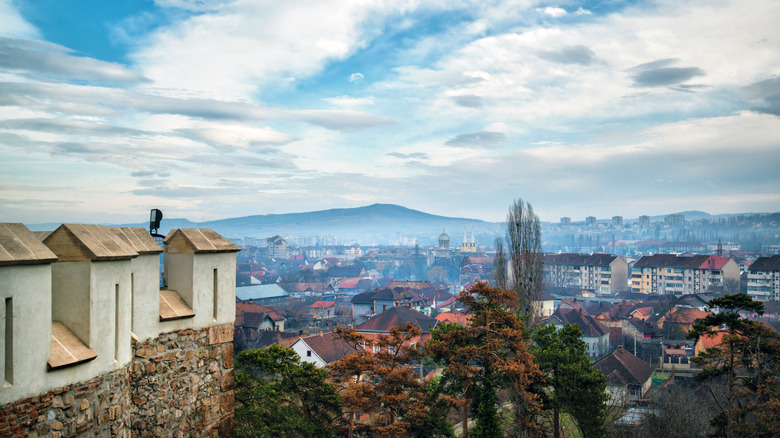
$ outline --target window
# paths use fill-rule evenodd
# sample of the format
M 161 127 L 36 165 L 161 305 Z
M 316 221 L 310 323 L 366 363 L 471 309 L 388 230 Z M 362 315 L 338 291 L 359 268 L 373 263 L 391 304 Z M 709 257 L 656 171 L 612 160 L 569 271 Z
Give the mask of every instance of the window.
M 4 364 L 5 380 L 6 384 L 13 384 L 13 297 L 5 298 L 5 310 L 4 314 L 5 318 L 4 343 Z
M 119 346 L 120 340 L 119 331 L 120 327 L 119 320 L 120 313 L 119 312 L 119 284 L 115 284 L 115 307 L 114 319 L 115 325 L 114 329 L 115 333 L 115 340 L 114 347 L 115 345 L 114 357 L 114 361 L 118 360 L 119 352 Z
M 218 269 L 214 268 L 213 271 L 213 320 L 216 321 L 218 313 Z
M 312 356 L 312 352 L 311 350 L 307 350 L 306 355 L 307 357 L 311 357 Z

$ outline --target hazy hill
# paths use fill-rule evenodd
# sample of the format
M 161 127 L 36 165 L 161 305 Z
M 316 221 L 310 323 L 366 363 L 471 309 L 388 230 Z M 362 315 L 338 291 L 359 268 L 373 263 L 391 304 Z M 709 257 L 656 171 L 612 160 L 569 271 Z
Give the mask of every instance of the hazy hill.
M 443 230 L 450 234 L 453 245 L 462 241 L 464 232 L 468 232 L 470 237 L 472 231 L 480 238 L 491 240 L 493 235 L 500 233 L 501 225 L 474 219 L 456 218 L 434 215 L 392 204 L 374 204 L 368 206 L 297 213 L 258 215 L 201 222 L 194 222 L 180 218 L 163 218 L 159 232 L 164 235 L 174 228 L 210 228 L 229 238 L 238 239 L 247 237 L 264 238 L 276 235 L 305 237 L 322 236 L 336 236 L 338 243 L 358 241 L 364 243 L 385 244 L 402 236 L 418 238 L 420 245 L 434 245 Z M 28 228 L 34 231 L 54 230 L 61 224 L 29 224 Z M 126 224 L 104 224 L 111 226 L 127 226 L 148 228 L 149 222 Z

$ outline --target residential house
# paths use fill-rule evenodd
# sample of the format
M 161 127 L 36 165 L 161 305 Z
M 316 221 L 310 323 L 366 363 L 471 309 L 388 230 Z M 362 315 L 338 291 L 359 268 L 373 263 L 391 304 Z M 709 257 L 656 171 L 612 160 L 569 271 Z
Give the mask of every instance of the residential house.
M 619 345 L 616 350 L 595 363 L 594 368 L 601 370 L 607 378 L 607 392 L 612 400 L 621 406 L 625 406 L 643 397 L 651 387 L 653 368 L 644 361 L 634 355 Z
M 328 283 L 337 286 L 343 280 L 349 278 L 362 278 L 365 273 L 365 269 L 358 266 L 331 266 L 326 272 Z
M 380 290 L 364 292 L 353 297 L 351 301 L 353 312 L 353 316 L 356 321 L 365 320 L 385 311 L 390 308 L 400 306 L 408 307 L 427 315 L 431 314 L 432 300 L 422 295 L 410 290 L 399 287 L 392 288 L 386 287 Z
M 280 331 L 284 331 L 285 317 L 285 312 L 277 307 L 260 305 L 252 302 L 236 302 L 236 319 L 233 325 L 237 328 L 240 327 L 257 331 L 269 330 Z
M 329 319 L 335 317 L 335 302 L 331 301 L 323 301 L 321 300 L 316 302 L 309 306 L 313 317 L 316 320 L 320 320 Z
M 692 308 L 680 307 L 673 307 L 656 321 L 657 327 L 665 332 L 667 336 L 680 339 L 684 338 L 696 322 L 704 318 L 713 312 L 704 311 Z
M 756 300 L 763 301 L 780 301 L 780 255 L 774 255 L 770 257 L 758 257 L 749 267 L 747 273 L 747 294 Z
M 733 259 L 711 255 L 679 256 L 671 254 L 657 254 L 641 257 L 633 266 L 631 276 L 631 288 L 632 292 L 648 294 L 652 293 L 677 295 L 696 294 L 707 292 L 710 287 L 717 286 L 722 287 L 728 282 L 739 283 L 739 267 Z
M 536 316 L 542 318 L 546 318 L 551 316 L 555 310 L 555 306 L 556 298 L 549 293 L 545 292 L 540 300 L 535 300 L 533 303 L 534 312 Z
M 375 339 L 380 335 L 388 335 L 391 327 L 398 327 L 410 322 L 422 330 L 422 334 L 411 341 L 412 345 L 422 341 L 427 341 L 431 336 L 431 330 L 438 324 L 437 320 L 405 306 L 400 306 L 396 307 L 392 307 L 355 327 L 358 332 L 369 340 Z M 365 348 L 370 348 L 367 344 Z
M 332 332 L 325 333 L 321 333 L 310 336 L 299 338 L 289 347 L 296 352 L 303 362 L 313 363 L 318 368 L 322 368 L 336 361 L 345 356 L 355 353 L 356 349 Z
M 462 312 L 455 311 L 457 312 L 446 312 L 440 313 L 436 316 L 436 320 L 440 323 L 448 323 L 455 324 L 459 325 L 463 327 L 469 327 L 472 316 L 474 315 Z
M 291 297 L 299 298 L 303 297 L 322 296 L 329 293 L 333 293 L 335 290 L 332 285 L 327 283 L 309 282 L 310 283 L 302 282 L 300 283 L 280 283 L 281 287 L 288 292 Z
M 251 301 L 257 304 L 269 304 L 284 301 L 289 297 L 289 293 L 276 283 L 270 283 L 272 284 L 267 284 L 243 286 L 236 288 L 236 296 L 241 302 Z
M 728 333 L 725 331 L 721 331 L 711 334 L 706 334 L 701 336 L 696 342 L 694 346 L 694 352 L 695 356 L 698 356 L 704 352 L 709 348 L 714 348 L 720 346 L 723 340 L 723 337 Z
M 585 255 L 581 254 L 545 254 L 544 259 L 544 280 L 549 286 L 590 290 L 601 295 L 613 295 L 628 288 L 628 266 L 625 260 L 616 255 L 602 254 Z
M 553 324 L 559 329 L 569 324 L 575 324 L 580 326 L 582 333 L 582 340 L 587 344 L 586 349 L 589 357 L 593 359 L 601 357 L 606 354 L 609 348 L 609 328 L 598 321 L 592 316 L 581 310 L 559 308 L 544 322 L 544 326 Z
M 691 368 L 690 362 L 688 359 L 688 354 L 684 348 L 664 348 L 662 352 L 661 365 L 662 370 L 687 370 Z

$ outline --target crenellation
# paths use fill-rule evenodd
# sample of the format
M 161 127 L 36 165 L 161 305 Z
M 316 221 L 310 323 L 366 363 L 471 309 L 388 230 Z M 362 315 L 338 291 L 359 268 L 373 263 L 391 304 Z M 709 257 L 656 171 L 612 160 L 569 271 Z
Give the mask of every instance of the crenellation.
M 42 243 L 33 255 L 19 254 L 9 261 L 0 263 L 0 295 L 13 305 L 14 324 L 11 331 L 0 338 L 29 347 L 8 357 L 12 364 L 8 369 L 25 371 L 6 378 L 14 383 L 0 387 L 0 436 L 92 436 L 109 437 L 152 436 L 211 437 L 232 435 L 233 415 L 232 325 L 234 313 L 219 307 L 235 301 L 235 280 L 221 274 L 234 271 L 236 247 L 214 233 L 189 231 L 182 236 L 194 233 L 217 242 L 217 246 L 206 251 L 194 252 L 164 264 L 173 268 L 166 278 L 189 286 L 193 316 L 171 321 L 162 321 L 159 312 L 159 256 L 142 229 L 123 229 L 119 236 L 133 236 L 117 243 L 115 235 L 103 226 L 68 225 L 45 237 L 53 246 L 47 249 Z M 95 352 L 94 358 L 60 365 L 55 371 L 46 368 L 54 317 L 60 318 L 79 342 Z M 30 241 L 32 234 L 21 225 L 1 228 Z M 176 270 L 176 263 L 183 260 L 191 264 Z M 190 280 L 177 278 L 182 273 L 190 273 Z M 201 239 L 197 245 L 209 243 Z

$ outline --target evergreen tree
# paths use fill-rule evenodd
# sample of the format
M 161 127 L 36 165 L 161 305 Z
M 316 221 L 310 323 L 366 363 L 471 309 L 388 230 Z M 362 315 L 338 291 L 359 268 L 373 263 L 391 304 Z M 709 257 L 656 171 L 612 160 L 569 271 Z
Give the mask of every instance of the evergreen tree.
M 460 300 L 473 314 L 469 327 L 444 324 L 435 329 L 426 347 L 433 360 L 444 366 L 442 385 L 465 409 L 466 414 L 471 411 L 476 417 L 476 426 L 473 433 L 479 436 L 501 437 L 497 405 L 497 388 L 505 388 L 513 401 L 516 427 L 529 435 L 540 434 L 540 426 L 534 421 L 540 409 L 537 397 L 528 390 L 530 384 L 542 376 L 529 353 L 523 321 L 517 314 L 517 301 L 515 291 L 509 291 L 480 282 L 469 290 L 461 293 Z M 464 436 L 468 433 L 464 419 Z
M 236 383 L 235 432 L 238 437 L 272 436 L 283 437 L 336 437 L 335 420 L 340 417 L 340 400 L 333 386 L 327 382 L 327 371 L 316 368 L 313 364 L 302 362 L 293 350 L 272 344 L 268 349 L 245 350 L 236 357 Z
M 545 385 L 548 390 L 544 392 L 545 396 L 544 407 L 553 411 L 553 437 L 560 438 L 560 412 L 566 412 L 573 418 L 584 437 L 601 437 L 607 434 L 605 426 L 606 404 L 608 397 L 605 391 L 607 381 L 602 372 L 593 368 L 587 355 L 585 342 L 581 340 L 581 331 L 579 325 L 567 325 L 559 330 L 554 325 L 538 328 L 533 336 L 534 344 L 529 351 L 535 356 L 535 362 L 545 375 Z

